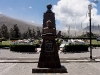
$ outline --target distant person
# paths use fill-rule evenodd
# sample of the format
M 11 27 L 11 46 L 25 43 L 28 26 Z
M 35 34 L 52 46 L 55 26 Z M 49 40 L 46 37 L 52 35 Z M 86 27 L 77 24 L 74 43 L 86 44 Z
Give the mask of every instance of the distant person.
M 100 41 L 100 35 L 97 39 L 97 41 Z
M 40 41 L 40 49 L 42 45 L 42 41 Z
M 70 40 L 68 40 L 69 45 L 73 42 Z

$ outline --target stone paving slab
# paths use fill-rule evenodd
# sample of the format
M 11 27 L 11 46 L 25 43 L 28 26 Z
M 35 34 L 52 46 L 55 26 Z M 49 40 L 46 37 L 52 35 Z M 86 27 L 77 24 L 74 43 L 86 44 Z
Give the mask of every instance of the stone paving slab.
M 62 65 L 64 65 L 67 69 L 68 73 L 41 73 L 43 74 L 39 73 L 32 73 L 32 68 L 38 64 L 36 63 L 9 63 L 3 64 L 5 63 L 0 63 L 0 75 L 100 75 L 100 70 L 99 66 L 100 68 L 100 63 L 62 63 Z
M 64 65 L 67 69 L 68 73 L 41 73 L 43 74 L 39 73 L 34 73 L 32 74 L 32 68 L 38 64 L 36 63 L 0 63 L 0 75 L 62 75 L 62 74 L 65 75 L 100 75 L 100 63 L 94 62 L 95 63 L 90 62 L 84 63 L 80 62 L 82 63 L 79 62 L 75 63 L 77 62 L 72 63 L 68 62 L 70 63 L 64 63 L 64 62 L 60 64 Z M 32 53 L 28 54 L 26 53 L 22 53 L 12 52 L 8 49 L 2 50 L 1 48 L 0 51 L 0 58 L 39 58 L 39 52 L 38 54 Z M 66 61 L 66 58 L 76 58 L 89 57 L 90 52 L 89 54 L 89 52 L 84 52 L 86 53 L 70 53 L 62 54 L 64 53 L 59 54 L 60 59 L 61 58 L 65 58 Z M 100 56 L 100 48 L 96 49 L 93 49 L 93 55 L 94 57 L 98 57 L 99 58 Z M 95 61 L 100 61 L 100 59 L 95 59 L 97 60 Z M 5 60 L 0 60 L 1 61 L 7 61 Z M 16 61 L 21 61 L 19 60 L 13 60 Z M 25 59 L 24 61 L 26 61 Z
M 59 61 L 62 63 L 72 63 L 76 62 L 80 63 L 78 62 L 83 63 L 89 63 L 89 62 L 93 63 L 100 62 L 100 59 L 91 59 L 93 60 L 89 59 L 77 59 L 79 60 L 73 59 L 74 60 L 70 59 L 72 60 L 68 59 L 64 60 L 63 59 Z M 10 60 L 6 59 L 8 60 L 0 60 L 0 63 L 38 63 L 40 61 L 38 59 L 34 60 L 31 59 L 31 60 L 28 59 L 26 60 L 27 59 L 23 60 L 19 59 L 21 60 L 16 59 Z
M 13 52 L 9 50 L 11 49 L 0 49 L 0 58 L 5 57 L 10 58 L 14 57 L 12 58 L 39 58 L 40 53 L 27 53 Z M 77 58 L 88 57 L 89 59 L 90 55 L 90 52 L 86 52 L 82 53 L 68 53 L 64 54 L 64 53 L 59 54 L 59 57 L 62 58 Z M 93 54 L 93 57 L 100 57 L 100 48 L 96 48 L 98 49 L 93 49 L 93 53 L 92 51 Z

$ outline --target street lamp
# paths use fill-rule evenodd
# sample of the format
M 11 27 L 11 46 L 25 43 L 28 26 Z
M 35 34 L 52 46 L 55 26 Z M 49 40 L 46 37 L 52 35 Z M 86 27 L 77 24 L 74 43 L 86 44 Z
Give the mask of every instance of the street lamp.
M 91 35 L 91 13 L 92 5 L 90 3 L 88 6 L 89 11 L 88 15 L 89 13 L 89 18 L 90 28 L 90 59 L 92 59 L 92 49 L 91 45 L 92 41 L 91 40 L 92 40 Z
M 75 39 L 76 37 L 76 22 L 75 24 Z
M 68 35 L 70 38 L 70 27 L 69 25 L 68 31 Z

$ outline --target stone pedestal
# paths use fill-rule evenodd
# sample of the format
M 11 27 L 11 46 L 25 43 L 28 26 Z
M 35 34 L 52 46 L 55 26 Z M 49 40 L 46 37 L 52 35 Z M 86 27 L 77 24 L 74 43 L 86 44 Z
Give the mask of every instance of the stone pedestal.
M 56 35 L 50 34 L 46 34 L 42 36 L 43 40 L 43 42 L 40 55 L 39 60 L 37 67 L 37 69 L 35 66 L 33 70 L 32 68 L 32 73 L 67 73 L 67 69 L 63 66 L 61 66 L 61 65 L 58 53 L 58 49 L 56 48 L 58 48 L 55 40 Z
M 67 71 L 65 67 L 63 66 L 60 67 L 62 68 L 37 68 L 35 65 L 33 70 L 32 68 L 32 73 L 67 73 Z
M 58 53 L 58 46 L 55 40 L 56 36 L 57 37 L 56 33 L 55 18 L 52 18 L 55 16 L 50 14 L 52 14 L 52 11 L 50 10 L 52 6 L 50 5 L 47 6 L 48 9 L 46 13 L 44 14 L 46 15 L 50 15 L 44 19 L 43 22 L 44 23 L 43 26 L 42 36 L 43 42 L 41 47 L 41 51 L 38 64 L 37 67 L 38 68 L 33 68 L 32 71 L 32 73 L 67 73 L 67 69 L 64 67 L 62 67 L 60 61 Z M 46 23 L 46 27 L 45 25 Z
M 42 36 L 43 38 L 43 42 L 40 55 L 38 66 L 40 68 L 61 68 L 60 60 L 59 59 L 58 51 L 57 47 L 58 49 L 55 39 L 56 35 L 48 34 Z

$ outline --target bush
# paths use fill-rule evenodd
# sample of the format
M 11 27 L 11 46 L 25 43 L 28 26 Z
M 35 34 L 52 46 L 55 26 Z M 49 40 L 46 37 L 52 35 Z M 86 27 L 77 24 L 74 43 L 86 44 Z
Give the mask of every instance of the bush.
M 7 41 L 7 39 L 1 39 L 1 41 Z
M 3 48 L 8 47 L 9 49 L 10 45 L 0 45 L 0 48 Z
M 88 51 L 88 47 L 90 46 L 87 45 L 66 45 L 65 47 L 65 51 L 68 52 L 79 52 Z
M 100 47 L 100 44 L 92 44 L 93 47 Z
M 36 48 L 39 48 L 41 46 L 39 44 L 35 44 Z
M 10 49 L 11 51 L 24 52 L 37 52 L 35 50 L 36 46 L 34 45 L 10 45 Z
M 2 48 L 2 45 L 0 45 L 0 48 Z

